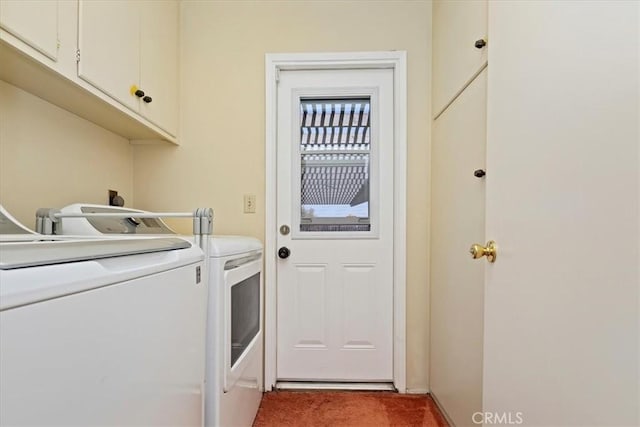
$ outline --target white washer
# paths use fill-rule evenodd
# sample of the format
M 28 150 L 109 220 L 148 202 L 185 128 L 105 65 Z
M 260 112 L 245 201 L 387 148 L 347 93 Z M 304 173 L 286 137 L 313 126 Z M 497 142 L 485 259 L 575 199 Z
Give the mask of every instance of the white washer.
M 208 265 L 208 283 L 209 287 L 207 333 L 205 421 L 206 426 L 251 426 L 257 412 L 263 393 L 263 308 L 262 245 L 258 239 L 242 236 L 211 236 L 205 248 Z M 98 205 L 74 204 L 61 209 L 61 214 L 122 213 L 131 213 L 130 218 L 98 217 L 76 218 L 61 218 L 55 227 L 55 234 L 104 236 L 176 235 L 161 219 L 137 218 L 135 213 L 150 213 L 134 209 Z M 182 236 L 191 241 L 192 236 Z
M 202 425 L 205 302 L 206 287 L 202 280 L 198 284 L 197 271 L 203 267 L 204 256 L 201 249 L 181 239 L 171 238 L 124 239 L 53 239 L 33 233 L 13 220 L 0 208 L 0 233 L 4 233 L 0 243 L 0 425 L 63 425 L 67 426 L 110 425 Z

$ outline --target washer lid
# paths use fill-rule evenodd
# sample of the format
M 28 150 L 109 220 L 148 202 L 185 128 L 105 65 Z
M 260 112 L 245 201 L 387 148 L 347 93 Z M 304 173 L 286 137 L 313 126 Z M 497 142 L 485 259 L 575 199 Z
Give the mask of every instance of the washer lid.
M 0 236 L 30 236 L 37 235 L 37 233 L 33 232 L 23 225 L 16 219 L 0 204 Z
M 84 261 L 138 254 L 169 251 L 190 248 L 191 244 L 183 239 L 175 238 L 142 238 L 140 239 L 78 240 L 62 241 L 50 241 L 3 243 L 0 247 L 0 269 L 5 270 Z

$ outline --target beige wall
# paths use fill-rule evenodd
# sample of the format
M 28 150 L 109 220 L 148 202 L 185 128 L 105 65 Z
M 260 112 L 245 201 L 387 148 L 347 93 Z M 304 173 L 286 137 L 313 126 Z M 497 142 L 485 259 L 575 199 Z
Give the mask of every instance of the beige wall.
M 127 140 L 0 80 L 0 203 L 27 226 L 34 227 L 35 210 L 40 207 L 59 207 L 78 201 L 106 204 L 108 189 L 116 189 L 129 202 L 133 202 L 133 158 L 131 146 Z
M 191 209 L 198 206 L 210 206 L 215 209 L 215 233 L 242 233 L 264 238 L 265 156 L 265 102 L 264 67 L 265 53 L 306 52 L 406 50 L 408 55 L 408 198 L 407 385 L 412 391 L 426 391 L 428 383 L 428 224 L 430 128 L 430 37 L 431 2 L 422 1 L 184 1 L 182 8 L 181 147 L 139 146 L 134 149 L 134 188 L 137 207 L 156 210 Z M 242 198 L 245 193 L 257 194 L 257 214 L 242 214 Z

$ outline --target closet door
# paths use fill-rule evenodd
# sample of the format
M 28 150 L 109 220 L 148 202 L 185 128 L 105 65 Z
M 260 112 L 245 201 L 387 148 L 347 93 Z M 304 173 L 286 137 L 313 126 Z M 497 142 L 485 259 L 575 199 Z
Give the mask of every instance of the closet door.
M 529 2 L 497 1 L 490 4 L 490 26 L 493 43 L 490 53 L 487 137 L 487 234 L 499 244 L 496 264 L 488 264 L 485 299 L 484 411 L 510 415 L 517 425 L 519 414 L 523 425 L 594 425 L 623 426 L 640 425 L 639 364 L 640 207 L 639 115 L 640 73 L 638 60 L 640 3 L 636 1 L 603 1 Z
M 435 0 L 433 4 L 433 82 L 432 86 L 433 110 L 435 115 L 439 114 L 454 97 L 481 69 L 487 62 L 487 46 L 482 46 L 481 40 L 487 41 L 487 0 L 454 1 L 448 0 Z
M 487 74 L 485 69 L 434 123 L 432 149 L 432 191 L 431 340 L 430 379 L 432 393 L 455 426 L 471 425 L 473 413 L 482 411 L 482 362 L 483 344 L 484 262 L 473 260 L 468 252 L 472 242 L 485 243 L 485 184 L 483 175 L 485 167 Z

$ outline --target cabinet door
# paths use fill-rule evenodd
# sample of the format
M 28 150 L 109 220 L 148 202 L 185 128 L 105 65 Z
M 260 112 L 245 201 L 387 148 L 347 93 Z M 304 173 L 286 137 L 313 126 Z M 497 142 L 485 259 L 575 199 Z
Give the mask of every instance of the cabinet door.
M 55 61 L 58 55 L 58 1 L 44 0 L 34 0 L 30 1 L 16 0 L 2 0 L 0 3 L 0 27 L 6 31 L 29 45 L 46 56 Z
M 431 391 L 455 425 L 473 425 L 473 413 L 482 411 L 483 328 L 484 274 L 485 263 L 471 258 L 468 251 L 473 242 L 485 244 L 485 178 L 475 171 L 485 170 L 487 74 L 485 69 L 433 124 L 432 186 L 431 335 Z
M 487 59 L 487 47 L 481 48 L 475 48 L 475 41 L 482 39 L 487 40 L 487 0 L 454 1 L 446 0 L 436 0 L 433 4 L 433 82 L 432 86 L 433 106 L 433 112 L 438 115 L 443 109 L 474 75 L 480 70 Z
M 141 50 L 140 55 L 140 86 L 151 99 L 151 102 L 141 102 L 141 114 L 149 120 L 169 133 L 175 136 L 177 131 L 178 111 L 178 30 L 179 8 L 177 1 L 161 1 L 145 0 L 140 2 L 141 10 L 140 46 Z
M 139 83 L 139 63 L 140 59 L 139 32 L 140 25 L 139 2 L 135 1 L 81 0 L 79 4 L 79 39 L 80 59 L 78 67 L 78 73 L 81 78 L 105 93 L 133 110 L 138 111 L 139 99 L 131 93 L 131 87 Z

